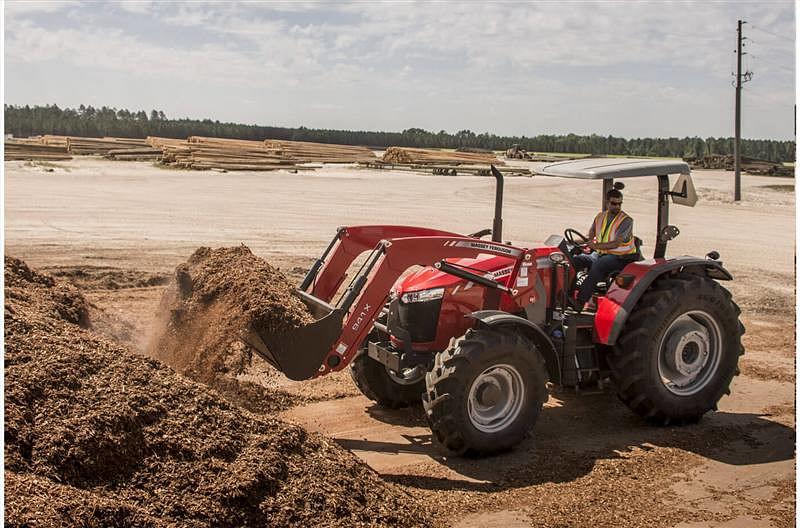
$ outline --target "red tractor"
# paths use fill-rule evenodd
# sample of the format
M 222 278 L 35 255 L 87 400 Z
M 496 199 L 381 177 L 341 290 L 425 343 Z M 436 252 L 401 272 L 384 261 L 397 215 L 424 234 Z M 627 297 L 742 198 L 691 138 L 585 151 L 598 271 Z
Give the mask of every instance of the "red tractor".
M 276 339 L 253 327 L 246 340 L 269 362 L 295 381 L 320 376 L 351 366 L 352 377 L 362 393 L 382 406 L 397 407 L 422 402 L 432 431 L 443 446 L 455 454 L 484 454 L 512 448 L 531 430 L 547 397 L 547 384 L 578 388 L 612 382 L 621 400 L 644 419 L 661 424 L 694 422 L 718 404 L 738 370 L 738 357 L 742 355 L 740 311 L 730 295 L 717 281 L 733 279 L 713 250 L 704 257 L 665 257 L 667 242 L 679 234 L 677 227 L 668 224 L 669 201 L 693 206 L 696 198 L 686 162 L 618 159 L 587 159 L 549 164 L 536 175 L 603 180 L 605 194 L 619 178 L 657 176 L 658 224 L 653 258 L 633 261 L 595 288 L 596 312 L 578 313 L 570 305 L 581 277 L 571 262 L 586 238 L 569 228 L 563 236 L 550 236 L 542 247 L 524 248 L 501 242 L 503 176 L 492 167 L 497 182 L 494 227 L 468 236 L 428 228 L 383 225 L 342 227 L 295 291 L 315 316 L 316 322 Z M 352 262 L 364 252 L 371 252 L 341 295 L 337 296 Z M 400 276 L 413 266 L 423 267 L 399 280 Z M 679 177 L 670 191 L 669 174 Z M 480 238 L 492 233 L 491 242 Z

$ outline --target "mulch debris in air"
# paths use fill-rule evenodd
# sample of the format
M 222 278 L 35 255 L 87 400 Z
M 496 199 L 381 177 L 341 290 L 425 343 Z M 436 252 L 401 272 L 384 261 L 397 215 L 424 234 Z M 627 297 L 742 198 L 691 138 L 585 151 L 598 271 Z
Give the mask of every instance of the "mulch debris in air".
M 292 294 L 293 286 L 282 272 L 251 252 L 247 247 L 243 246 L 214 249 L 201 247 L 184 263 L 177 267 L 174 279 L 165 292 L 159 308 L 148 354 L 168 364 L 185 376 L 213 387 L 228 399 L 254 412 L 274 412 L 302 403 L 302 397 L 283 391 L 269 383 L 283 376 L 259 357 L 242 339 L 252 324 L 271 334 L 279 334 L 314 321 L 302 302 Z M 240 379 L 244 373 L 252 374 L 254 368 L 267 383 L 258 384 Z
M 256 415 L 234 405 L 206 387 L 182 377 L 158 361 L 140 356 L 90 331 L 83 299 L 77 290 L 29 269 L 22 261 L 6 257 L 5 262 L 5 526 L 356 526 L 363 525 L 396 526 L 429 525 L 427 513 L 408 495 L 384 481 L 352 455 L 321 436 L 263 415 Z
M 129 288 L 145 288 L 164 285 L 168 282 L 168 277 L 164 274 L 135 270 L 130 270 L 112 267 L 100 266 L 51 266 L 42 270 L 57 279 L 69 282 L 82 290 L 119 290 Z

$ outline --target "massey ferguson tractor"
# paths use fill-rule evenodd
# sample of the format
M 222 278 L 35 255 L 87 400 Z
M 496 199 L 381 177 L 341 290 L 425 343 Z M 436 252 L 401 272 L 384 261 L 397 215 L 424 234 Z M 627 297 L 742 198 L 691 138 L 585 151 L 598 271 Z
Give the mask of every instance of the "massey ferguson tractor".
M 442 446 L 454 454 L 486 454 L 514 447 L 531 430 L 548 396 L 548 385 L 577 389 L 611 384 L 625 405 L 648 421 L 659 424 L 690 424 L 715 407 L 738 372 L 738 359 L 743 353 L 738 307 L 718 281 L 733 279 L 713 250 L 704 257 L 666 257 L 667 243 L 680 232 L 668 222 L 669 202 L 693 206 L 697 197 L 685 162 L 623 159 L 587 159 L 548 164 L 537 176 L 603 180 L 603 191 L 624 186 L 618 179 L 653 176 L 657 182 L 657 232 L 653 258 L 633 260 L 595 288 L 596 311 L 580 313 L 572 308 L 572 300 L 585 272 L 576 273 L 573 260 L 588 239 L 572 228 L 560 236 L 552 235 L 538 248 L 517 247 L 502 241 L 503 176 L 492 167 L 497 182 L 493 228 L 466 235 L 420 227 L 384 225 L 340 227 L 320 258 L 316 260 L 295 292 L 315 317 L 315 322 L 277 338 L 252 327 L 246 340 L 259 354 L 294 381 L 323 376 L 350 366 L 352 377 L 363 394 L 380 405 L 393 408 L 422 402 L 432 431 Z M 346 271 L 364 252 L 369 252 L 360 269 L 345 286 Z M 671 190 L 669 175 L 678 175 Z M 491 242 L 480 238 L 492 234 Z

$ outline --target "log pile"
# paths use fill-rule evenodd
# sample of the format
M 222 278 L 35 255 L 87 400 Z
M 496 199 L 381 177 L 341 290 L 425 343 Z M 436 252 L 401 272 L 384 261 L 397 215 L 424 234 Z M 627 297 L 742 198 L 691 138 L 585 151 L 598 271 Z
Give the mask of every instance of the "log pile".
M 485 154 L 424 149 L 401 147 L 389 147 L 385 152 L 383 156 L 383 161 L 387 163 L 398 164 L 439 165 L 485 164 L 504 165 L 504 162 L 500 161 L 492 154 Z
M 771 161 L 741 156 L 741 170 L 749 174 L 756 175 L 781 176 L 791 176 L 795 173 L 793 169 Z M 692 169 L 710 169 L 734 171 L 734 156 L 730 155 L 711 155 L 701 158 L 685 158 Z
M 147 146 L 144 139 L 107 137 L 99 138 L 94 138 L 71 136 L 43 135 L 32 139 L 36 139 L 43 144 L 56 146 L 65 147 L 69 153 L 77 155 L 106 154 L 111 150 L 117 150 L 127 148 L 141 148 Z
M 374 153 L 366 147 L 345 145 L 279 140 L 265 140 L 264 143 L 267 148 L 273 149 L 286 158 L 294 160 L 299 163 L 352 163 L 373 161 L 377 159 Z
M 112 160 L 125 161 L 157 161 L 161 159 L 162 153 L 161 149 L 145 146 L 145 147 L 117 149 L 106 152 L 105 157 Z
M 67 147 L 69 152 L 76 155 L 105 154 L 111 150 L 116 150 L 126 148 L 141 148 L 147 146 L 144 139 L 119 138 L 109 137 L 97 138 L 67 137 Z
M 449 176 L 469 175 L 480 176 L 492 176 L 491 170 L 489 165 L 485 164 L 478 165 L 458 164 L 396 164 L 387 163 L 379 160 L 371 162 L 360 162 L 359 167 L 363 168 L 408 171 L 413 172 Z M 497 169 L 505 176 L 533 176 L 532 171 L 528 168 L 521 167 L 499 166 L 495 164 Z
M 67 148 L 67 136 L 47 135 L 40 136 L 35 136 L 28 139 L 36 139 L 41 143 L 47 145 L 58 146 L 62 147 Z
M 161 160 L 164 164 L 179 168 L 202 170 L 214 169 L 221 170 L 259 170 L 298 169 L 295 161 L 286 158 L 274 149 L 268 148 L 262 141 L 251 141 L 193 136 L 185 140 L 177 140 L 168 138 L 148 137 L 147 142 L 150 146 L 160 149 L 162 153 Z
M 6 161 L 17 160 L 46 160 L 50 161 L 67 160 L 72 159 L 65 146 L 51 145 L 42 144 L 38 139 L 7 139 L 4 143 L 4 158 Z

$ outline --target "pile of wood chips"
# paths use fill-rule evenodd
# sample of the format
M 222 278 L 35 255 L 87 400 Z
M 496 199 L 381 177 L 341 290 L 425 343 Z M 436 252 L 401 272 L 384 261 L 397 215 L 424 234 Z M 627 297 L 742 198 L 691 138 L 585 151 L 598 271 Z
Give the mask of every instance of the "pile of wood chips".
M 184 378 L 157 361 L 133 353 L 91 331 L 86 302 L 77 290 L 28 268 L 24 262 L 6 257 L 4 269 L 6 292 L 4 326 L 5 418 L 5 526 L 139 526 L 143 527 L 270 526 L 341 526 L 431 526 L 430 514 L 409 494 L 380 478 L 373 470 L 330 440 L 276 419 L 271 413 L 253 414 L 235 406 L 204 386 Z M 225 285 L 211 280 L 212 290 Z
M 398 164 L 415 164 L 419 165 L 428 164 L 446 164 L 450 165 L 473 164 L 485 164 L 504 165 L 504 162 L 499 160 L 492 154 L 488 154 L 448 151 L 400 147 L 389 147 L 385 152 L 383 156 L 383 161 L 387 163 Z

